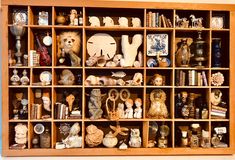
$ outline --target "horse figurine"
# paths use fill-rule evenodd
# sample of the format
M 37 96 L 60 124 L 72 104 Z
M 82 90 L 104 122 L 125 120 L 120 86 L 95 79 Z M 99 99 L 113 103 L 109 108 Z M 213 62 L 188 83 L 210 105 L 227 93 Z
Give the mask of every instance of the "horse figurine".
M 203 18 L 202 17 L 198 18 L 197 19 L 194 15 L 190 15 L 191 20 L 192 24 L 192 28 L 200 28 L 204 27 L 202 26 L 202 22 Z
M 179 15 L 176 15 L 175 17 L 175 21 L 176 27 L 179 27 L 188 28 L 188 24 L 187 26 L 188 23 L 187 18 L 183 17 L 185 18 L 180 18 Z

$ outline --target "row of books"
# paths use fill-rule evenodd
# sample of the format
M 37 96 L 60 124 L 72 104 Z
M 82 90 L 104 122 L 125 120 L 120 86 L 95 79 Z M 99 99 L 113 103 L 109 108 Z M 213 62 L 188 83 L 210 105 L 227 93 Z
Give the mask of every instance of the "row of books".
M 205 72 L 206 71 L 200 71 L 192 70 L 186 71 L 180 70 L 176 70 L 176 86 L 208 86 L 208 83 L 207 78 Z M 187 76 L 186 78 L 186 74 L 187 72 Z
M 154 13 L 156 12 L 152 12 L 150 10 L 147 14 L 146 20 L 147 22 L 147 27 L 158 27 L 169 28 L 173 27 L 172 23 L 170 19 L 166 18 L 167 17 L 163 14 L 159 15 L 161 14 L 158 12 Z
M 69 111 L 69 107 L 67 105 L 60 103 L 55 104 L 57 105 L 56 110 L 56 119 L 80 119 L 81 117 L 81 111 L 77 110 L 73 111 L 72 110 L 70 114 Z
M 225 119 L 226 117 L 226 115 L 227 109 L 219 106 L 212 105 L 211 112 L 211 118 L 216 119 Z
M 42 115 L 42 104 L 33 104 L 31 110 L 31 119 L 41 119 Z

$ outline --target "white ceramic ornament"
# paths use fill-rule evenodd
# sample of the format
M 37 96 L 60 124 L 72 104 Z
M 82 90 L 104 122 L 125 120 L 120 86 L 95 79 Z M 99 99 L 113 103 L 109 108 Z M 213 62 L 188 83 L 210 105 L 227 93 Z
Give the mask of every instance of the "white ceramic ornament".
M 89 18 L 90 26 L 96 27 L 100 27 L 100 21 L 98 17 L 94 16 L 90 16 Z
M 47 46 L 51 46 L 52 42 L 52 37 L 48 35 L 50 34 L 48 33 L 47 32 L 47 37 L 46 35 L 43 39 L 43 44 Z
M 141 22 L 140 18 L 136 17 L 133 17 L 131 23 L 132 21 L 132 26 L 135 27 L 141 27 Z
M 125 17 L 119 17 L 118 22 L 120 27 L 128 27 L 128 19 Z
M 87 51 L 90 57 L 97 57 L 104 56 L 105 58 L 105 60 L 109 60 L 113 58 L 116 52 L 117 46 L 116 42 L 113 37 L 108 34 L 104 33 L 97 33 L 90 37 L 87 42 Z
M 110 27 L 114 26 L 114 22 L 112 18 L 107 16 L 108 17 L 103 17 L 103 22 L 105 25 L 103 26 Z

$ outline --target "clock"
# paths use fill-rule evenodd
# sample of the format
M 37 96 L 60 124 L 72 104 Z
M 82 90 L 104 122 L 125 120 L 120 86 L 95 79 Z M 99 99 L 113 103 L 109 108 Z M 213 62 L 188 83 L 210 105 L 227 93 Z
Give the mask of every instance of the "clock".
M 113 58 L 115 54 L 117 49 L 117 45 L 115 40 L 111 35 L 104 33 L 97 33 L 90 37 L 87 41 L 87 51 L 89 56 L 92 57 L 97 57 L 104 56 L 106 60 L 109 60 Z
M 15 24 L 26 25 L 27 23 L 27 13 L 28 12 L 15 10 L 13 13 L 13 18 L 12 16 L 13 20 L 13 24 Z

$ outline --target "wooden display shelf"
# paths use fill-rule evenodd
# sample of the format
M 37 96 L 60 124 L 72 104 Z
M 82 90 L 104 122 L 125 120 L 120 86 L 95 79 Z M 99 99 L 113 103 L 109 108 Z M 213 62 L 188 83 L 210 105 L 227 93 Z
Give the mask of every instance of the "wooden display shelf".
M 94 0 L 84 1 L 80 0 L 76 1 L 70 0 L 65 1 L 59 0 L 57 2 L 45 0 L 36 1 L 18 0 L 2 0 L 2 42 L 5 42 L 2 48 L 2 91 L 2 124 L 3 148 L 2 152 L 3 156 L 57 156 L 124 155 L 194 155 L 231 154 L 235 153 L 235 130 L 234 126 L 235 122 L 235 110 L 234 106 L 235 80 L 235 64 L 231 61 L 235 59 L 235 5 L 198 4 L 150 2 L 135 2 L 108 0 L 110 1 L 98 1 Z M 86 128 L 90 123 L 102 128 L 106 132 L 110 130 L 108 125 L 115 125 L 115 120 L 110 120 L 103 118 L 96 120 L 89 119 L 88 103 L 88 98 L 85 94 L 90 92 L 94 88 L 100 88 L 103 94 L 112 88 L 119 90 L 123 88 L 129 89 L 134 97 L 140 97 L 143 102 L 143 118 L 139 119 L 118 119 L 122 127 L 133 127 L 140 128 L 142 143 L 141 148 L 129 148 L 126 150 L 121 150 L 117 148 L 106 148 L 102 145 L 94 148 L 90 148 L 85 144 Z M 143 35 L 143 43 L 139 49 L 143 54 L 144 67 L 88 67 L 85 62 L 88 58 L 86 46 L 87 39 L 94 33 L 105 33 L 107 32 L 114 36 L 116 41 L 118 41 L 118 54 L 122 54 L 120 39 L 122 34 L 134 35 L 135 33 L 139 33 Z M 8 66 L 8 49 L 15 49 L 15 37 L 9 32 L 12 25 L 12 10 L 20 8 L 28 12 L 28 23 L 25 25 L 26 29 L 26 35 L 22 40 L 22 49 L 26 53 L 35 48 L 35 32 L 41 32 L 50 31 L 53 41 L 51 48 L 51 54 L 52 62 L 51 66 L 40 66 L 36 67 L 30 66 Z M 179 125 L 189 125 L 193 123 L 198 123 L 208 130 L 211 138 L 214 128 L 218 123 L 227 126 L 228 133 L 226 134 L 228 146 L 227 148 L 200 148 L 193 149 L 189 147 L 185 148 L 179 147 L 177 143 L 177 135 L 176 130 Z M 181 38 L 185 36 L 194 38 L 198 31 L 204 32 L 203 37 L 208 44 L 208 60 L 205 68 L 187 67 L 176 67 L 175 53 L 177 49 L 176 44 L 176 38 Z M 81 67 L 63 66 L 56 66 L 57 60 L 57 47 L 56 38 L 62 31 L 77 31 L 81 33 L 81 50 L 79 54 L 82 60 Z M 188 119 L 176 118 L 175 104 L 177 92 L 185 90 L 189 92 L 200 92 L 206 100 L 209 113 L 208 119 Z M 147 67 L 147 61 L 150 57 L 147 56 L 147 34 L 151 33 L 167 33 L 169 36 L 169 53 L 168 57 L 172 64 L 168 67 Z M 111 71 L 118 71 L 120 70 L 126 72 L 128 76 L 132 76 L 136 72 L 141 72 L 144 76 L 142 86 L 86 86 L 84 82 L 87 76 L 92 73 L 101 75 L 102 74 L 111 76 Z M 58 150 L 54 148 L 57 140 L 58 125 L 62 123 L 72 123 L 79 122 L 81 129 L 80 135 L 82 136 L 82 147 L 78 148 Z M 62 102 L 63 90 L 75 91 L 79 92 L 80 105 L 82 116 L 80 119 L 57 119 L 55 102 Z M 31 119 L 32 104 L 34 103 L 34 93 L 36 88 L 46 89 L 50 91 L 51 105 L 51 119 Z M 167 94 L 167 98 L 166 102 L 169 113 L 169 117 L 165 119 L 148 118 L 147 114 L 150 104 L 149 93 L 155 89 L 163 89 Z M 188 70 L 205 71 L 207 75 L 208 86 L 175 86 L 176 70 Z M 167 124 L 170 129 L 170 133 L 168 137 L 168 148 L 162 149 L 156 147 L 152 148 L 147 147 L 150 136 L 149 129 L 150 123 Z M 225 119 L 213 119 L 210 114 L 212 107 L 210 103 L 210 92 L 214 89 L 220 89 L 226 92 L 225 97 L 228 107 L 228 113 Z M 51 133 L 51 147 L 47 149 L 34 149 L 31 142 L 34 134 L 33 128 L 36 123 L 43 123 L 50 127 Z M 13 93 L 22 89 L 29 101 L 28 108 L 28 115 L 27 119 L 17 120 L 13 119 L 13 112 L 12 99 Z M 60 10 L 64 11 L 68 13 L 73 7 L 83 12 L 83 22 L 82 26 L 56 25 L 56 16 Z M 202 16 L 206 28 L 177 28 L 174 23 L 176 14 L 183 15 L 195 14 L 197 17 Z M 27 148 L 23 150 L 8 149 L 14 142 L 14 126 L 18 123 L 23 123 L 27 125 L 28 129 L 28 137 Z M 220 37 L 224 41 L 223 60 L 224 66 L 217 68 L 212 68 L 212 38 Z M 172 22 L 173 27 L 168 28 L 147 26 L 147 13 L 150 11 L 162 13 L 167 15 Z M 107 27 L 102 23 L 102 17 L 109 16 L 113 18 L 116 26 L 118 17 L 127 17 L 131 26 L 131 17 L 137 17 L 141 19 L 141 27 Z M 74 72 L 82 75 L 82 84 L 70 85 L 58 85 L 59 75 L 63 69 L 69 69 Z M 30 82 L 28 86 L 14 86 L 9 84 L 13 69 L 27 69 Z M 52 80 L 51 85 L 45 86 L 35 86 L 31 84 L 38 81 L 39 73 L 44 70 L 52 72 Z M 149 85 L 150 77 L 157 73 L 162 73 L 167 77 L 165 86 L 153 86 Z M 211 74 L 219 71 L 225 75 L 225 84 L 222 86 L 212 86 L 210 82 L 211 80 Z M 221 14 L 224 16 L 225 24 L 223 29 L 214 29 L 210 27 L 212 16 Z M 37 25 L 38 11 L 45 10 L 49 12 L 49 25 L 45 26 Z M 95 27 L 89 26 L 88 16 L 98 16 L 101 23 L 101 27 Z

